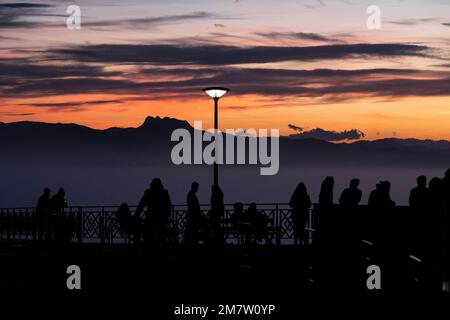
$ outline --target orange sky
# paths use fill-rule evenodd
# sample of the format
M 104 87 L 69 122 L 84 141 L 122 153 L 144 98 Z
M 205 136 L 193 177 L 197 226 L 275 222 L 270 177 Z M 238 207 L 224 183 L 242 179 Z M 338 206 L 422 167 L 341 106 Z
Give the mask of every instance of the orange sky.
M 338 131 L 357 129 L 365 132 L 367 140 L 390 137 L 450 140 L 450 78 L 449 51 L 450 43 L 448 21 L 442 12 L 450 12 L 448 3 L 441 1 L 398 3 L 380 1 L 383 23 L 382 30 L 368 30 L 365 24 L 367 1 L 353 4 L 336 1 L 321 2 L 313 1 L 286 1 L 281 7 L 277 1 L 220 3 L 217 7 L 206 1 L 174 1 L 170 6 L 164 2 L 149 3 L 138 0 L 112 6 L 103 1 L 82 4 L 82 27 L 78 32 L 65 29 L 65 6 L 32 1 L 28 8 L 0 6 L 0 15 L 7 14 L 11 19 L 0 24 L 1 34 L 0 41 L 0 122 L 22 121 L 71 122 L 98 128 L 139 126 L 147 116 L 167 116 L 192 121 L 203 120 L 205 129 L 212 126 L 213 114 L 212 101 L 199 90 L 203 85 L 225 85 L 233 89 L 220 102 L 220 128 L 275 128 L 285 135 L 294 133 L 287 125 L 292 124 L 308 130 L 319 128 Z M 292 49 L 296 51 L 277 50 L 272 47 Z M 249 48 L 245 53 L 239 48 Z

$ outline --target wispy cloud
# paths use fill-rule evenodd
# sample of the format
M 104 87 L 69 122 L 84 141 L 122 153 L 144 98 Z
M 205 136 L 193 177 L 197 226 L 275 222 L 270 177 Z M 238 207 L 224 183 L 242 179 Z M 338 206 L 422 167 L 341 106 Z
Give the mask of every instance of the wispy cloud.
M 224 19 L 226 18 L 208 12 L 201 11 L 197 12 L 193 12 L 184 14 L 173 15 L 169 15 L 152 17 L 146 17 L 129 19 L 121 20 L 107 20 L 89 21 L 83 23 L 83 27 L 128 27 L 139 28 L 179 23 L 188 21 L 192 20 L 211 19 Z
M 339 42 L 342 40 L 338 39 L 333 39 L 316 33 L 294 32 L 271 32 L 269 33 L 257 33 L 257 35 L 268 38 L 273 39 L 277 39 L 300 40 L 305 40 L 321 42 Z
M 56 15 L 49 12 L 47 10 L 53 6 L 49 4 L 27 3 L 4 3 L 0 4 L 0 28 L 25 28 L 34 27 L 48 24 L 45 22 L 35 19 L 40 17 L 61 16 L 63 15 Z
M 104 63 L 120 62 L 135 63 L 146 63 L 166 65 L 188 64 L 207 65 L 219 65 L 278 62 L 285 61 L 311 61 L 325 59 L 340 59 L 357 56 L 362 57 L 380 57 L 425 56 L 428 47 L 410 44 L 342 44 L 300 47 L 278 47 L 262 46 L 245 48 L 241 47 L 213 45 L 193 46 L 153 45 L 133 45 L 123 44 L 82 46 L 70 49 L 52 49 L 47 52 L 52 59 L 68 59 Z
M 430 17 L 432 18 L 413 18 L 396 20 L 386 21 L 391 24 L 409 26 L 418 25 L 426 23 L 438 22 L 442 19 L 438 18 Z
M 342 131 L 327 130 L 320 128 L 316 128 L 311 130 L 305 131 L 300 127 L 295 125 L 289 124 L 289 128 L 294 130 L 298 133 L 288 136 L 291 138 L 300 139 L 318 139 L 331 142 L 350 140 L 358 140 L 365 137 L 365 133 L 357 129 L 346 130 Z

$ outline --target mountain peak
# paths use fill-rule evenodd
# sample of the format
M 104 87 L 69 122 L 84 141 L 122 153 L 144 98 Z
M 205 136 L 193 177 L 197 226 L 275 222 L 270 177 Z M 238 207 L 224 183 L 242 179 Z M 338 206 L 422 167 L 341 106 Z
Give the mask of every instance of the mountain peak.
M 184 128 L 191 128 L 190 124 L 185 120 L 179 120 L 175 118 L 166 117 L 162 118 L 158 116 L 156 117 L 151 116 L 147 116 L 145 120 L 142 125 L 137 128 L 142 129 L 160 129 L 165 128 L 169 129 Z

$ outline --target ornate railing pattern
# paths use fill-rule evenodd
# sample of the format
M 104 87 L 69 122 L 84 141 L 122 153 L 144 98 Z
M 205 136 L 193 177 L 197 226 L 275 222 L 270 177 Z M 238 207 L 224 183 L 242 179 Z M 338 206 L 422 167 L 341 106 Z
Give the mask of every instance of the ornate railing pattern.
M 73 206 L 64 209 L 63 213 L 71 225 L 72 242 L 80 242 L 122 243 L 127 242 L 127 235 L 121 232 L 116 220 L 116 214 L 118 207 L 114 206 Z M 35 240 L 38 236 L 39 228 L 35 215 L 35 208 L 29 207 L 27 208 L 0 208 L 0 240 L 15 241 Z M 277 228 L 280 234 L 281 240 L 288 241 L 293 239 L 293 227 L 291 217 L 291 210 L 287 204 L 277 203 L 270 203 L 268 204 L 258 204 L 258 210 L 272 221 L 272 227 Z M 181 240 L 184 234 L 187 208 L 185 205 L 173 205 L 169 228 L 176 239 Z M 314 210 L 311 208 L 307 229 L 312 233 L 314 229 Z M 229 219 L 233 211 L 233 205 L 225 205 L 224 219 Z M 209 209 L 209 205 L 202 205 L 201 208 L 204 214 L 208 213 Z M 129 208 L 133 213 L 137 206 L 133 206 Z

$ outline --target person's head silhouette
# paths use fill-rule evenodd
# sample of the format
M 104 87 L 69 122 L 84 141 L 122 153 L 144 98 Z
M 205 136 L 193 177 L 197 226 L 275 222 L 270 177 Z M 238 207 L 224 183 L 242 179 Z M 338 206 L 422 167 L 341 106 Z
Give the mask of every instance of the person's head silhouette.
M 450 168 L 448 169 L 447 169 L 445 173 L 444 180 L 448 182 L 449 184 L 450 182 Z
M 301 194 L 303 194 L 307 192 L 307 189 L 305 184 L 301 182 L 297 185 L 296 190 L 295 192 Z
M 194 181 L 194 183 L 193 181 L 191 185 L 191 189 L 193 192 L 197 192 L 199 188 L 199 183 Z
M 57 195 L 58 194 L 60 196 L 64 196 L 65 194 L 65 190 L 61 187 L 58 191 Z
M 430 181 L 429 183 L 429 187 L 431 191 L 435 192 L 439 192 L 442 186 L 442 181 L 441 179 L 437 177 L 433 177 Z
M 384 192 L 389 193 L 390 191 L 390 186 L 391 186 L 389 181 L 382 181 L 381 183 L 381 187 Z
M 350 183 L 350 188 L 353 189 L 357 189 L 360 183 L 360 180 L 358 179 L 352 179 Z
M 157 178 L 154 178 L 151 183 L 150 188 L 154 190 L 159 190 L 163 189 L 163 185 L 162 184 L 161 179 Z
M 417 178 L 417 186 L 421 188 L 426 188 L 427 183 L 427 179 L 426 176 L 422 175 L 418 177 Z
M 243 210 L 243 206 L 242 202 L 238 202 L 233 205 L 235 213 L 236 212 L 242 212 Z

